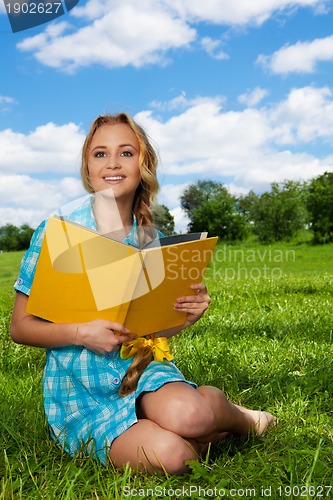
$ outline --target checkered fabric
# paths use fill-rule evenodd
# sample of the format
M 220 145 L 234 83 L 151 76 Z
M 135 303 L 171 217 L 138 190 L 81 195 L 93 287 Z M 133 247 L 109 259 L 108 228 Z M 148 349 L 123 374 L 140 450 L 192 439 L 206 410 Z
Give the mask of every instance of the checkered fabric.
M 108 464 L 108 454 L 112 441 L 137 422 L 135 403 L 141 392 L 155 391 L 167 383 L 177 381 L 186 381 L 174 363 L 152 361 L 140 377 L 136 391 L 125 397 L 119 398 L 118 393 L 122 379 L 132 360 L 121 360 L 118 351 L 110 353 L 106 356 L 97 354 L 81 346 L 69 345 L 61 348 L 47 349 L 43 380 L 44 403 L 45 413 L 51 429 L 51 435 L 62 448 L 72 455 L 82 451 L 97 458 L 104 464 Z M 14 285 L 15 290 L 29 295 L 45 231 L 46 221 L 43 221 L 33 235 L 30 246 L 22 260 L 19 276 Z M 66 218 L 92 229 L 97 229 L 92 207 L 94 196 L 88 196 L 81 205 L 68 215 L 60 214 Z M 136 245 L 136 220 L 133 227 L 123 242 Z

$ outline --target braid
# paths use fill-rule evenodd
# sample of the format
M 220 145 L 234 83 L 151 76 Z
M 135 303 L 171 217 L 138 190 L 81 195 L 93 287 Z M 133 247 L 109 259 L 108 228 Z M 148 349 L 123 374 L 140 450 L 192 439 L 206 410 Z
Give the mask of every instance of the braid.
M 156 237 L 156 230 L 154 225 L 153 214 L 150 205 L 151 200 L 150 199 L 149 193 L 145 192 L 141 187 L 142 193 L 137 198 L 136 205 L 134 208 L 134 212 L 136 217 L 139 242 L 141 246 L 148 242 Z
M 136 388 L 140 376 L 145 369 L 150 363 L 152 358 L 152 353 L 150 347 L 144 347 L 138 351 L 126 373 L 123 379 L 119 392 L 119 396 L 122 397 L 126 396 L 133 392 Z

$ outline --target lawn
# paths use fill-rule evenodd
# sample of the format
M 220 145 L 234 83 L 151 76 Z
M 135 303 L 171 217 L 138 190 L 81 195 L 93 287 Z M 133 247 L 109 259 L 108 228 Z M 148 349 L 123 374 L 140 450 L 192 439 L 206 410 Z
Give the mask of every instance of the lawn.
M 211 448 L 202 461 L 190 463 L 190 473 L 182 477 L 146 476 L 130 470 L 118 471 L 105 467 L 82 455 L 71 458 L 57 449 L 49 437 L 43 414 L 41 384 L 44 350 L 15 345 L 9 338 L 9 324 L 13 300 L 12 286 L 18 270 L 21 253 L 0 254 L 0 390 L 1 416 L 0 499 L 68 499 L 187 498 L 333 498 L 333 405 L 333 245 L 313 246 L 309 244 L 260 246 L 252 244 L 232 246 L 219 243 L 205 278 L 213 300 L 210 309 L 195 326 L 172 340 L 172 349 L 179 367 L 187 377 L 199 384 L 211 384 L 223 389 L 232 401 L 249 407 L 269 410 L 278 417 L 278 426 L 263 437 L 229 438 L 222 444 Z

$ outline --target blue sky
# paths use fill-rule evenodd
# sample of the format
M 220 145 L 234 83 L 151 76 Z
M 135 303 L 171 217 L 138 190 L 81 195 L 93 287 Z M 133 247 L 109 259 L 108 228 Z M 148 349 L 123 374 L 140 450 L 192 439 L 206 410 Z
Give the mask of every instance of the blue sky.
M 127 111 L 144 126 L 156 145 L 161 159 L 159 177 L 161 188 L 159 198 L 173 213 L 178 231 L 185 230 L 187 222 L 179 203 L 179 196 L 188 184 L 199 179 L 211 179 L 224 183 L 233 194 L 247 193 L 251 189 L 258 193 L 270 188 L 270 184 L 288 179 L 305 180 L 333 170 L 333 0 L 80 0 L 78 6 L 56 20 L 32 29 L 13 34 L 2 3 L 0 3 L 0 222 L 18 225 L 26 223 L 34 227 L 58 207 L 84 194 L 78 174 L 80 151 L 85 135 L 96 116 L 102 113 Z

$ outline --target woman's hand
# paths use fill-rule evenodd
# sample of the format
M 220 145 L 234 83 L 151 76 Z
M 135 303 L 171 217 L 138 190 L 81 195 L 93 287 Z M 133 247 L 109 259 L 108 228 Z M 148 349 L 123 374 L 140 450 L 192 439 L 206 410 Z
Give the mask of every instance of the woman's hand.
M 105 320 L 95 320 L 90 322 L 77 325 L 75 344 L 80 345 L 98 354 L 105 354 L 114 351 L 119 350 L 123 342 L 127 342 L 136 338 L 137 336 L 130 333 L 130 331 L 121 324 Z
M 121 344 L 137 337 L 121 324 L 106 320 L 96 320 L 85 323 L 66 323 L 58 324 L 42 320 L 26 312 L 28 297 L 21 292 L 17 292 L 14 307 L 10 329 L 10 333 L 13 340 L 18 343 L 43 348 L 54 348 L 72 345 L 81 345 L 89 349 L 98 354 L 105 354 L 115 350 L 119 350 Z
M 174 310 L 182 312 L 186 312 L 187 314 L 186 323 L 182 326 L 185 328 L 192 325 L 201 318 L 201 317 L 207 309 L 211 301 L 211 300 L 206 287 L 202 282 L 198 284 L 193 284 L 189 287 L 193 290 L 197 290 L 196 295 L 185 296 L 178 298 L 174 306 Z

